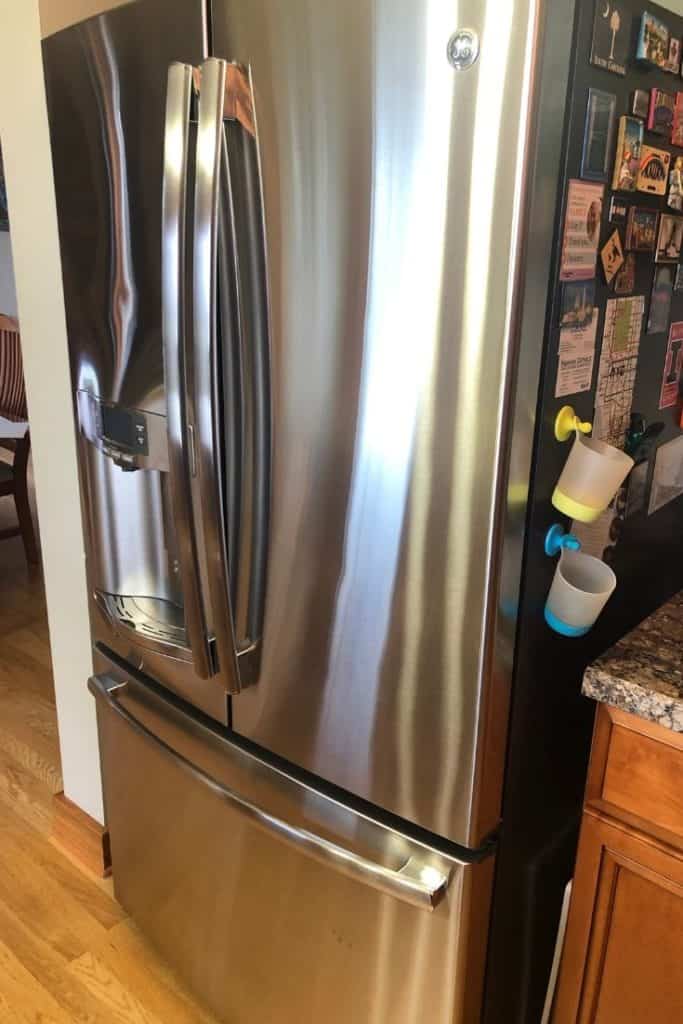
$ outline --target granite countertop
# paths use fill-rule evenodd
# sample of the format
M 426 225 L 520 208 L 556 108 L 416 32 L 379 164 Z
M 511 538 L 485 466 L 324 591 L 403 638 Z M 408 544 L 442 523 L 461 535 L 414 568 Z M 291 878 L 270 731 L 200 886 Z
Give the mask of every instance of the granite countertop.
M 678 732 L 683 732 L 683 590 L 588 666 L 584 674 L 582 690 L 585 695 Z

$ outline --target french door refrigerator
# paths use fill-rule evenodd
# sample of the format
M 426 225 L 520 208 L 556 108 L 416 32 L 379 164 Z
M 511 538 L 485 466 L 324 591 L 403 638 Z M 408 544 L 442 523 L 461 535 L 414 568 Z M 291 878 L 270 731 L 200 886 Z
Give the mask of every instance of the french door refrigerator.
M 44 53 L 81 472 L 101 754 L 117 897 L 210 1006 L 228 1021 L 450 1022 L 478 1020 L 502 787 L 512 659 L 571 31 L 566 4 L 527 0 L 212 0 L 136 0 L 48 38 Z

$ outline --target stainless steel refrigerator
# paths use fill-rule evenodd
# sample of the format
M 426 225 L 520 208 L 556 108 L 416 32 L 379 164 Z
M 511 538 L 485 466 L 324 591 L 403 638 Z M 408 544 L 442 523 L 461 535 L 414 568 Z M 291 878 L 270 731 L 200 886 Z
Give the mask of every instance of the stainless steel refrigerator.
M 228 1021 L 438 1024 L 478 1020 L 501 798 L 512 661 L 571 31 L 569 6 L 530 0 L 212 0 L 136 0 L 46 39 L 44 51 L 80 460 L 101 754 L 117 897 L 207 1003 Z

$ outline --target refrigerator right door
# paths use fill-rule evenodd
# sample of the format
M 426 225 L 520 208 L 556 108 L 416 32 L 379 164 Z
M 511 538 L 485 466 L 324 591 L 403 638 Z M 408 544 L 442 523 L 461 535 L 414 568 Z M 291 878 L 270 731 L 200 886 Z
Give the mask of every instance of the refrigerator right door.
M 230 104 L 248 117 L 233 116 L 225 139 L 237 217 L 249 179 L 239 177 L 246 148 L 261 180 L 250 185 L 251 198 L 261 191 L 264 256 L 260 270 L 268 318 L 269 372 L 269 481 L 264 621 L 256 682 L 233 699 L 233 726 L 239 733 L 307 770 L 432 831 L 472 846 L 498 821 L 497 796 L 487 817 L 474 821 L 487 688 L 494 678 L 502 702 L 509 670 L 495 622 L 500 515 L 505 500 L 509 435 L 507 408 L 515 357 L 515 304 L 528 97 L 538 31 L 534 0 L 482 0 L 455 5 L 449 0 L 289 0 L 213 0 L 212 50 L 243 83 Z M 240 585 L 233 580 L 236 615 L 240 615 Z M 237 263 L 249 260 L 236 237 Z M 521 553 L 522 514 L 516 551 Z

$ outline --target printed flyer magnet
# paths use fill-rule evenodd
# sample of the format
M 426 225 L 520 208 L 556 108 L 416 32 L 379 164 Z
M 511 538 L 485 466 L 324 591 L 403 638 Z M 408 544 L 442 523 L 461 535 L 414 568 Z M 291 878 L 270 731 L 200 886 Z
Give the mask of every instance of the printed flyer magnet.
M 681 250 L 683 246 L 683 217 L 676 216 L 671 214 L 663 213 L 660 218 L 658 237 L 655 258 L 655 262 L 678 262 L 681 256 Z
M 585 326 L 591 322 L 595 304 L 595 280 L 567 282 L 562 285 L 560 321 L 560 326 L 576 328 Z
M 670 329 L 659 404 L 660 409 L 669 408 L 677 403 L 679 392 L 679 383 L 683 366 L 683 322 L 673 322 Z
M 673 94 L 657 88 L 651 88 L 647 126 L 650 132 L 661 136 L 668 141 L 671 137 L 674 118 L 674 112 L 676 100 Z
M 625 225 L 628 212 L 628 207 L 624 201 L 617 197 L 612 196 L 610 202 L 608 218 L 611 223 L 619 225 Z
M 589 88 L 584 131 L 584 139 L 581 163 L 581 178 L 588 180 L 607 182 L 612 151 L 615 120 L 616 102 L 616 95 Z
M 657 239 L 657 230 L 659 214 L 654 210 L 641 207 L 630 207 L 628 215 L 626 238 L 626 248 L 638 252 L 654 251 Z
M 635 191 L 640 164 L 643 139 L 643 125 L 641 121 L 635 118 L 624 115 L 620 116 L 612 185 L 612 189 L 616 191 Z
M 636 268 L 636 259 L 633 251 L 626 254 L 624 264 L 615 277 L 613 287 L 616 295 L 628 295 L 635 290 Z
M 674 167 L 671 171 L 669 177 L 669 190 L 667 198 L 667 206 L 679 212 L 683 212 L 683 157 L 678 156 L 674 163 Z
M 666 191 L 671 156 L 667 151 L 644 145 L 641 150 L 641 156 L 637 179 L 637 190 L 651 194 L 664 195 Z
M 643 89 L 635 89 L 631 98 L 631 112 L 633 116 L 645 121 L 648 117 L 650 98 L 648 91 Z
M 671 140 L 672 144 L 683 149 L 683 92 L 676 92 Z
M 624 261 L 624 256 L 621 241 L 618 230 L 615 230 L 601 250 L 601 260 L 605 277 L 606 283 L 610 284 L 615 275 L 623 265 Z
M 623 447 L 629 425 L 645 302 L 643 296 L 607 300 L 597 380 L 594 418 L 593 437 L 619 448 Z
M 681 68 L 681 42 L 677 37 L 671 36 L 669 43 L 669 52 L 665 67 L 665 70 L 675 75 L 679 75 Z
M 597 0 L 595 10 L 592 43 L 590 60 L 592 64 L 622 76 L 626 74 L 626 64 L 628 55 L 631 15 L 626 12 L 622 3 L 611 3 L 606 0 Z
M 577 179 L 570 179 L 568 187 L 567 201 L 561 259 L 560 281 L 589 280 L 595 277 L 604 186 L 583 182 Z
M 636 59 L 663 69 L 666 65 L 669 54 L 669 30 L 665 24 L 649 12 L 645 11 L 642 16 L 636 54 Z
M 563 328 L 560 333 L 558 365 L 555 390 L 556 398 L 590 390 L 593 374 L 598 318 L 598 311 L 594 310 L 590 324 L 584 326 Z

